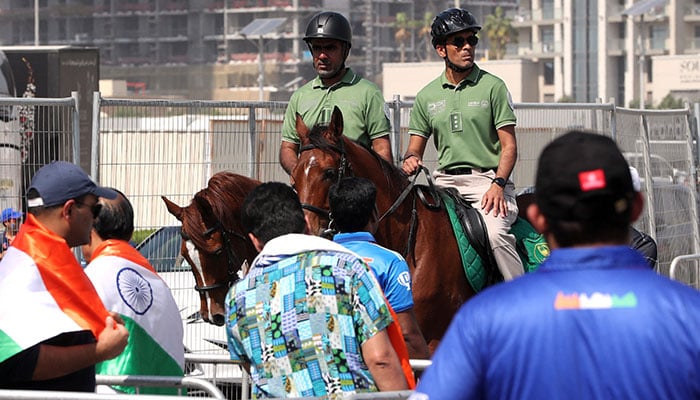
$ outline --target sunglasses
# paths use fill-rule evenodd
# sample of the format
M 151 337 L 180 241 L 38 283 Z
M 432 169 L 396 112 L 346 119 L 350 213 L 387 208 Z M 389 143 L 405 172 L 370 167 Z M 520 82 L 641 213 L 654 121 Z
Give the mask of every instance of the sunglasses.
M 93 218 L 97 218 L 100 212 L 102 207 L 101 203 L 97 202 L 91 206 L 85 203 L 75 200 L 75 203 L 79 205 L 80 206 L 90 207 L 90 208 Z
M 466 38 L 459 36 L 460 37 L 455 37 L 453 41 L 446 43 L 452 45 L 459 49 L 463 48 L 465 44 L 469 44 L 471 47 L 475 47 L 478 43 L 479 40 L 477 36 L 473 35 Z
M 310 49 L 313 54 L 317 54 L 326 53 L 326 54 L 334 52 L 338 50 L 340 46 L 336 43 L 332 43 L 332 44 L 323 45 L 315 44 L 309 44 Z

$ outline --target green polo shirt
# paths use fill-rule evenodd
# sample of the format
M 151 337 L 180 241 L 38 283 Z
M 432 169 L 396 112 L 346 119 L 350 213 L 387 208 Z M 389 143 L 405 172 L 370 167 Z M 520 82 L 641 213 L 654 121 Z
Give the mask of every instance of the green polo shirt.
M 353 140 L 369 148 L 373 139 L 388 135 L 391 129 L 388 113 L 382 93 L 375 84 L 361 77 L 348 68 L 346 73 L 340 81 L 331 86 L 324 86 L 321 79 L 317 77 L 294 92 L 290 99 L 285 114 L 282 131 L 282 140 L 298 144 L 299 140 L 296 131 L 296 113 L 300 114 L 305 124 L 310 128 L 317 124 L 325 124 L 329 123 L 334 106 L 338 106 L 343 115 L 344 135 Z
M 445 73 L 428 84 L 417 94 L 411 114 L 409 125 L 409 134 L 422 136 L 428 138 L 432 135 L 438 154 L 438 166 L 440 170 L 462 167 L 497 168 L 500 156 L 501 147 L 496 129 L 517 123 L 512 107 L 510 95 L 504 82 L 499 78 L 475 66 L 472 71 L 462 82 L 455 86 L 447 80 Z

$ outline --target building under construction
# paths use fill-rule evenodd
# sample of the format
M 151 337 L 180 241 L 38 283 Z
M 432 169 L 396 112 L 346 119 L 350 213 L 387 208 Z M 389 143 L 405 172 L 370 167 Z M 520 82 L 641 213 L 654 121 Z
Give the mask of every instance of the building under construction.
M 319 10 L 335 10 L 347 16 L 353 28 L 353 45 L 348 63 L 352 68 L 379 84 L 383 62 L 420 61 L 434 57 L 425 28 L 435 14 L 448 7 L 459 6 L 469 9 L 481 20 L 498 5 L 514 10 L 518 1 L 397 0 L 41 0 L 36 10 L 33 2 L 22 0 L 0 0 L 0 46 L 65 45 L 98 47 L 100 51 L 101 78 L 125 80 L 133 94 L 154 97 L 182 97 L 204 99 L 257 99 L 258 77 L 262 75 L 266 99 L 287 100 L 291 91 L 313 76 L 310 54 L 302 40 L 307 21 Z M 254 21 L 269 18 L 284 19 L 275 29 L 256 31 L 254 36 L 240 33 Z M 395 35 L 402 27 L 407 34 L 398 42 Z M 262 53 L 263 63 L 258 62 Z

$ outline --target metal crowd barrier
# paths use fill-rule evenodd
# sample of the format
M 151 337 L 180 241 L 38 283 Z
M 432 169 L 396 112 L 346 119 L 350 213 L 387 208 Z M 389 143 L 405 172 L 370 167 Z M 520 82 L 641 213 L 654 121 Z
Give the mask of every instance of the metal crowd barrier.
M 80 392 L 52 391 L 11 390 L 0 390 L 0 399 L 25 400 L 135 400 L 134 395 L 128 394 L 103 394 Z M 154 400 L 175 399 L 182 398 L 177 396 L 151 395 L 138 395 L 138 400 Z M 216 397 L 218 399 L 225 397 Z
M 185 361 L 189 363 L 210 364 L 217 366 L 221 364 L 240 364 L 230 359 L 227 355 L 201 354 L 185 353 Z M 389 392 L 361 394 L 353 395 L 361 397 L 349 397 L 352 399 L 372 399 L 376 398 L 387 399 L 405 399 L 410 395 L 410 391 L 403 391 L 401 392 Z M 250 378 L 245 369 L 241 368 L 242 373 L 241 380 L 241 400 L 248 400 L 251 396 Z M 431 364 L 431 360 L 411 359 L 410 364 L 414 372 L 421 372 L 426 370 Z M 216 383 L 216 376 L 213 382 Z
M 229 355 L 217 354 L 207 354 L 185 353 L 185 363 L 210 364 L 214 365 L 214 376 L 213 383 L 217 384 L 217 377 L 216 373 L 218 365 L 225 364 L 240 364 L 240 363 L 230 359 Z M 247 372 L 244 368 L 241 368 L 241 400 L 248 400 L 250 397 L 251 388 L 250 387 L 250 378 Z
M 118 385 L 135 387 L 137 395 L 139 393 L 139 389 L 143 387 L 178 388 L 180 393 L 182 388 L 195 389 L 200 390 L 208 394 L 208 398 L 221 399 L 226 398 L 216 385 L 204 379 L 189 377 L 156 376 L 140 375 L 96 375 L 96 381 L 97 385 Z
M 671 262 L 669 275 L 671 279 L 682 282 L 697 289 L 700 289 L 700 254 L 689 254 L 675 257 Z

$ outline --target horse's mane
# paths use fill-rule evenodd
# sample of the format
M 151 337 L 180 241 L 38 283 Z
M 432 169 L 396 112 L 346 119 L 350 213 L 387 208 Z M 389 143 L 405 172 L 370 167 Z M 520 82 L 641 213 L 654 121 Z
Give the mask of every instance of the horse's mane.
M 207 187 L 196 193 L 191 204 L 183 209 L 182 228 L 198 248 L 206 248 L 206 238 L 201 227 L 203 221 L 213 219 L 219 222 L 224 229 L 243 233 L 243 229 L 240 223 L 240 208 L 245 197 L 252 188 L 260 182 L 247 177 L 229 172 L 220 172 L 211 177 Z

